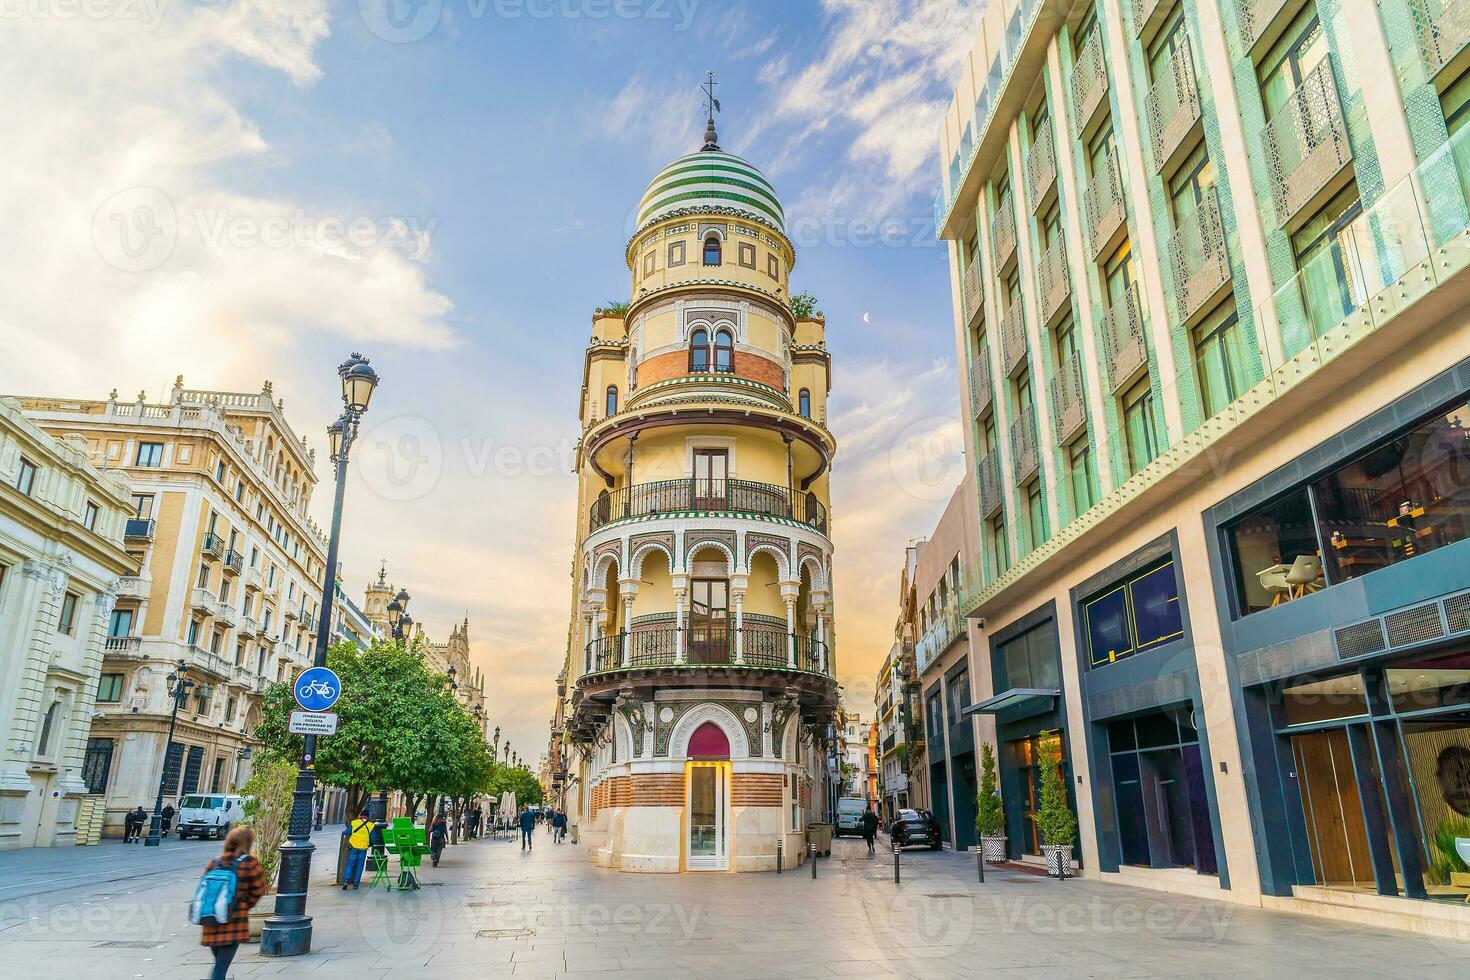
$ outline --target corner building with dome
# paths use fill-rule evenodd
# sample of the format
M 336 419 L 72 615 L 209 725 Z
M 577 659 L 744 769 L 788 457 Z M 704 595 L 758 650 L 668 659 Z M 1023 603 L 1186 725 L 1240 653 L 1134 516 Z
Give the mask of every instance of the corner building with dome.
M 632 293 L 625 313 L 598 312 L 585 355 L 577 468 L 579 487 L 571 628 L 553 744 L 572 748 L 556 779 L 580 838 L 597 865 L 634 873 L 771 871 L 803 860 L 807 823 L 827 816 L 823 736 L 836 708 L 829 476 L 837 445 L 825 422 L 831 373 L 822 320 L 793 313 L 789 281 L 796 257 L 776 190 L 754 165 L 719 149 L 712 121 L 704 148 L 665 167 L 645 193 L 626 255 Z

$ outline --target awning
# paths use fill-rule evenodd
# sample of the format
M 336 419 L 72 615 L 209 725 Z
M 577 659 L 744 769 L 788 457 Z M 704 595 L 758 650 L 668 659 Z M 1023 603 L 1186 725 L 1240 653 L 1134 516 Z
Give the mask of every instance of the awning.
M 961 711 L 962 718 L 980 714 L 996 715 L 1004 712 L 1014 717 L 1024 717 L 1045 712 L 1055 708 L 1060 697 L 1060 689 L 1043 689 L 1013 688 L 985 700 L 966 707 Z

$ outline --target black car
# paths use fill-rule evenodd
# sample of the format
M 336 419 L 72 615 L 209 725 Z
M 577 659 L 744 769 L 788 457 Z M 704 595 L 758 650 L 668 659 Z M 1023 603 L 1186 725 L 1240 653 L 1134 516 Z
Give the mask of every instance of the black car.
M 891 824 L 889 830 L 891 841 L 899 847 L 926 844 L 933 850 L 940 850 L 942 846 L 940 827 L 929 812 L 909 809 L 900 809 L 897 817 Z

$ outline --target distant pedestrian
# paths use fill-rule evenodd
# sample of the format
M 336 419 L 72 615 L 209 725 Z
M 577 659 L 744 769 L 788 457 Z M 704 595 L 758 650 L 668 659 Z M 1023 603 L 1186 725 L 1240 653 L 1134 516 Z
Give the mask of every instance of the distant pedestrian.
M 123 843 L 130 843 L 136 838 L 140 836 L 141 828 L 140 815 L 145 813 L 140 805 L 137 809 L 125 812 Z
M 436 816 L 429 829 L 429 840 L 431 851 L 432 866 L 438 867 L 442 853 L 447 843 L 448 835 L 448 824 L 444 812 L 440 811 Z
M 348 840 L 348 849 L 341 887 L 346 890 L 350 887 L 355 890 L 360 888 L 360 883 L 371 839 L 372 823 L 368 818 L 364 809 L 356 819 L 352 820 L 343 830 L 342 836 Z
M 867 809 L 861 819 L 862 834 L 867 846 L 869 854 L 875 854 L 875 841 L 879 823 L 878 815 L 871 809 Z
M 529 806 L 522 810 L 519 821 L 521 832 L 522 851 L 533 848 L 532 834 L 536 824 L 536 816 Z
M 567 821 L 566 814 L 558 810 L 553 813 L 551 824 L 554 843 L 560 844 L 564 838 Z
M 176 811 L 170 802 L 162 808 L 161 815 L 161 837 L 167 837 Z
M 232 828 L 226 836 L 220 856 L 209 863 L 205 870 L 206 875 L 217 869 L 232 871 L 234 875 L 234 900 L 229 904 L 228 921 L 202 924 L 201 944 L 211 948 L 214 956 L 212 980 L 226 980 L 228 969 L 241 943 L 249 939 L 249 913 L 265 892 L 265 876 L 257 859 L 250 855 L 254 840 L 254 832 L 248 825 Z

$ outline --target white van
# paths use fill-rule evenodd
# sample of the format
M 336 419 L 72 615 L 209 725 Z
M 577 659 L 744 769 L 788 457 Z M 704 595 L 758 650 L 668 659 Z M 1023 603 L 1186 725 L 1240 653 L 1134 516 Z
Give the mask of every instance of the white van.
M 835 834 L 839 837 L 849 833 L 861 835 L 863 814 L 869 809 L 867 801 L 862 798 L 843 797 L 837 800 L 837 808 Z
M 223 838 L 234 825 L 240 823 L 244 817 L 244 797 L 236 795 L 214 794 L 193 794 L 184 796 L 180 801 L 177 819 L 177 835 L 180 840 L 196 836 Z

